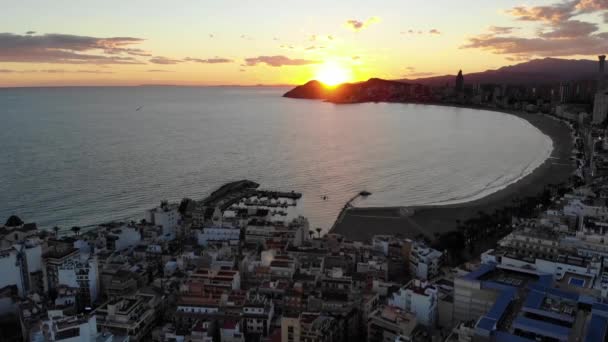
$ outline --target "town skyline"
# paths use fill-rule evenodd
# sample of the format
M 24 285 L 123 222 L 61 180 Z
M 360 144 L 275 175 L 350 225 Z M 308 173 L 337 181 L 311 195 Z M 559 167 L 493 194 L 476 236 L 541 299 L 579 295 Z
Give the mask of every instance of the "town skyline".
M 538 58 L 594 59 L 608 49 L 608 4 L 601 0 L 539 1 L 529 6 L 518 1 L 475 1 L 468 6 L 446 1 L 430 3 L 389 1 L 381 6 L 364 2 L 336 2 L 330 9 L 315 1 L 304 4 L 287 4 L 270 0 L 264 7 L 235 1 L 218 3 L 185 2 L 179 7 L 154 1 L 142 8 L 141 4 L 112 2 L 91 6 L 56 3 L 51 5 L 22 2 L 7 9 L 3 32 L 0 36 L 0 86 L 123 85 L 159 84 L 184 85 L 225 85 L 300 84 L 312 79 L 322 79 L 329 83 L 365 80 L 372 77 L 399 79 L 454 74 L 461 69 L 466 73 L 483 71 Z M 35 25 L 28 17 L 37 17 Z M 54 8 L 70 8 L 59 12 Z

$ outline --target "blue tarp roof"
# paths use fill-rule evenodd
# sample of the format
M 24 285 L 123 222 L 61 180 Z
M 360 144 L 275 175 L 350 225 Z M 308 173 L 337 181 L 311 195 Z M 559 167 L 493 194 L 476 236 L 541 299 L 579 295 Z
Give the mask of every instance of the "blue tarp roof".
M 606 333 L 607 323 L 608 325 L 608 318 L 604 317 L 594 314 L 591 318 L 590 322 L 587 329 L 587 334 L 585 338 L 585 342 L 589 342 L 604 341 Z
M 492 271 L 496 268 L 496 264 L 492 263 L 490 263 L 484 264 L 486 263 L 479 265 L 479 268 L 463 276 L 464 279 L 471 280 L 476 280 L 482 276 Z
M 527 318 L 522 316 L 518 316 L 513 323 L 513 328 L 518 329 L 525 331 L 530 332 L 543 336 L 555 338 L 559 340 L 567 341 L 570 334 L 571 329 L 561 326 L 538 320 Z

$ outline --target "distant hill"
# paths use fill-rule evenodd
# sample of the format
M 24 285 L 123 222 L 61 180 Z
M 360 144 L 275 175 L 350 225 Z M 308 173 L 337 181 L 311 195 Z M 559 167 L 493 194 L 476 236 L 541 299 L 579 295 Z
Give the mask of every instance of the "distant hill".
M 597 76 L 598 66 L 598 62 L 591 60 L 574 60 L 551 58 L 537 59 L 514 65 L 502 67 L 496 70 L 489 70 L 481 72 L 469 73 L 464 72 L 465 84 L 487 83 L 508 84 L 517 84 L 528 85 L 554 83 L 564 81 L 591 80 L 595 80 Z M 447 84 L 454 85 L 456 75 L 444 75 L 424 78 L 397 80 L 403 82 L 413 82 L 431 86 L 439 86 Z
M 306 99 L 321 99 L 335 103 L 381 102 L 392 102 L 423 101 L 427 99 L 428 94 L 422 85 L 381 79 L 377 78 L 372 78 L 367 81 L 355 83 L 346 83 L 333 87 L 328 87 L 316 80 L 310 81 L 303 85 L 298 86 L 284 94 L 283 97 Z

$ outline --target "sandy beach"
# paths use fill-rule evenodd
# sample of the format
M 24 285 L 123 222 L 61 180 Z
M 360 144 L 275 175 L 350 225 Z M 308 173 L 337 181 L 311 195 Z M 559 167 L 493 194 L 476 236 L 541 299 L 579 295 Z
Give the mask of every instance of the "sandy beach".
M 377 234 L 389 234 L 412 238 L 423 234 L 433 239 L 436 233 L 443 233 L 455 229 L 457 220 L 463 221 L 476 216 L 481 211 L 489 213 L 511 203 L 514 199 L 539 194 L 547 184 L 558 184 L 566 181 L 576 168 L 570 159 L 573 143 L 570 129 L 566 124 L 546 115 L 506 111 L 499 112 L 514 115 L 526 120 L 552 139 L 553 143 L 553 150 L 551 156 L 542 164 L 528 175 L 504 188 L 483 198 L 468 202 L 441 206 L 366 208 L 351 208 L 347 210 L 339 217 L 331 231 L 345 236 L 349 239 L 364 241 Z

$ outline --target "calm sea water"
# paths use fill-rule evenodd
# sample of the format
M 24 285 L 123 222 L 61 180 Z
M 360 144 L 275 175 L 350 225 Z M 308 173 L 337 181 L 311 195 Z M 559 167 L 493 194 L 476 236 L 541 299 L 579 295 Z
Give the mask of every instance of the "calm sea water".
M 200 199 L 225 182 L 245 178 L 260 182 L 264 188 L 301 191 L 304 195 L 303 212 L 314 226 L 329 228 L 346 200 L 365 188 L 374 194 L 358 205 L 410 205 L 466 201 L 486 195 L 520 178 L 545 160 L 552 148 L 551 140 L 525 121 L 505 114 L 467 109 L 403 104 L 373 104 L 335 105 L 324 102 L 281 98 L 284 88 L 221 88 L 127 87 L 123 88 L 68 88 L 0 89 L 0 220 L 14 214 L 45 227 L 59 225 L 65 229 L 75 225 L 88 225 L 114 219 L 143 217 L 143 211 L 156 205 L 163 199 L 179 200 L 183 197 Z

